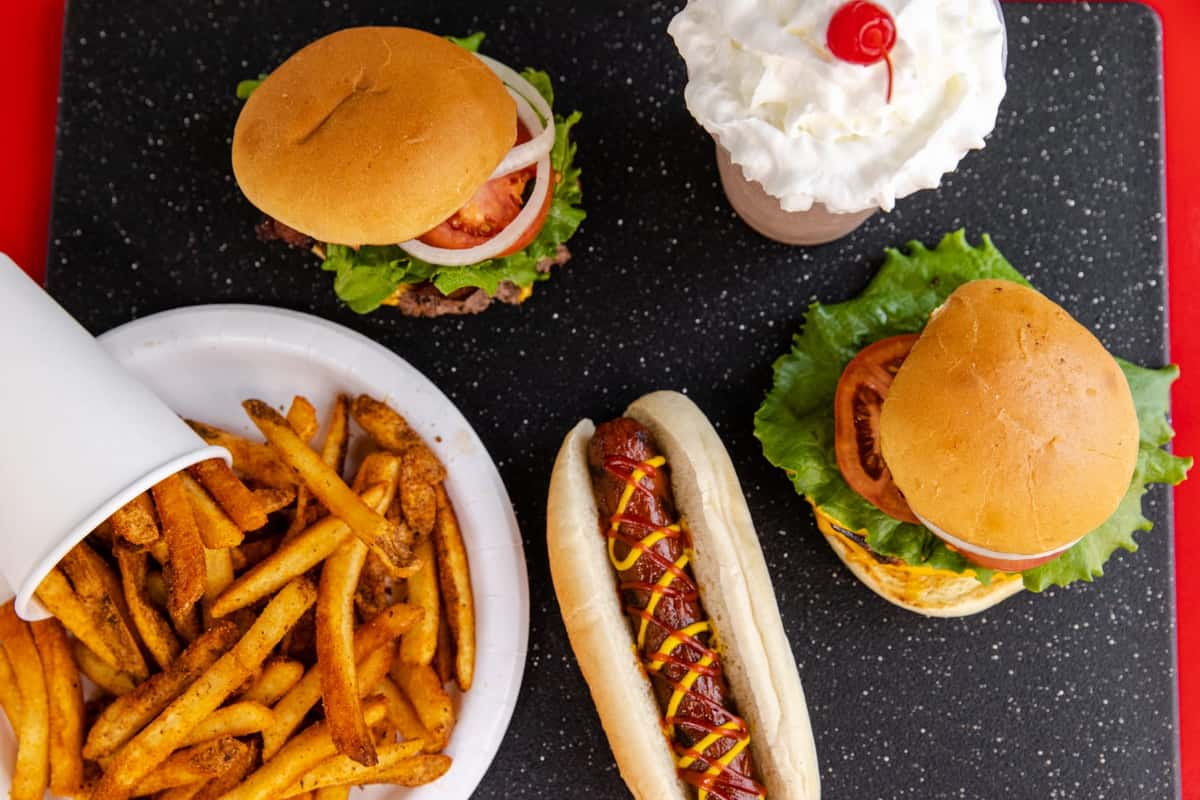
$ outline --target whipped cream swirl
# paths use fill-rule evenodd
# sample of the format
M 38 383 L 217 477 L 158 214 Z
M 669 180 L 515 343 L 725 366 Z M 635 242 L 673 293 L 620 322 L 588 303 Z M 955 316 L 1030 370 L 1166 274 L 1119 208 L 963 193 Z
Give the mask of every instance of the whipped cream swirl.
M 995 0 L 873 0 L 894 16 L 898 39 L 890 54 L 894 70 L 893 98 L 887 103 L 887 67 L 882 61 L 866 67 L 836 59 L 826 45 L 826 28 L 845 0 L 691 0 L 667 27 L 687 65 L 689 80 L 684 94 L 689 111 L 741 167 L 746 178 L 760 183 L 788 211 L 806 211 L 817 201 L 836 213 L 853 213 L 876 207 L 892 210 L 896 199 L 926 188 L 936 188 L 969 150 L 981 148 L 996 122 L 998 107 L 1005 93 L 1005 28 Z

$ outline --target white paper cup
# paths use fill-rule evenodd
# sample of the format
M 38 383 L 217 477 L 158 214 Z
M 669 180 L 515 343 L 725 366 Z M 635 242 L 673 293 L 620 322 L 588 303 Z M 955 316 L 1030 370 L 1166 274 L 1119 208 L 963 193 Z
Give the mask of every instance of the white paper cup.
M 104 350 L 91 335 L 5 255 L 0 252 L 0 574 L 7 586 L 0 585 L 0 600 L 16 595 L 16 613 L 30 620 L 48 616 L 31 596 L 44 577 L 70 549 L 123 504 L 169 475 L 202 460 L 218 457 L 231 460 L 224 448 L 208 446 L 152 392 L 132 378 Z

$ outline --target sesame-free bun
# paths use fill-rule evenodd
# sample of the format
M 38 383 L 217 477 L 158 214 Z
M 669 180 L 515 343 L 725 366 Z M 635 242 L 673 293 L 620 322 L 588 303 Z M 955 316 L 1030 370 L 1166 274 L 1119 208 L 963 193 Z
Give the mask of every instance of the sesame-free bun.
M 880 435 L 883 458 L 914 512 L 966 546 L 1009 555 L 1034 555 L 1059 550 L 1096 528 L 1112 514 L 1128 489 L 1137 459 L 1139 429 L 1130 389 L 1117 363 L 1094 336 L 1049 299 L 1032 289 L 1007 281 L 981 280 L 964 284 L 935 312 L 895 378 L 881 412 Z
M 441 223 L 467 202 L 516 142 L 516 106 L 501 82 L 477 57 L 439 36 L 403 27 L 363 27 L 337 31 L 302 48 L 266 78 L 245 103 L 234 131 L 232 154 L 234 174 L 246 197 L 266 214 L 320 241 L 352 245 L 397 243 L 417 237 Z

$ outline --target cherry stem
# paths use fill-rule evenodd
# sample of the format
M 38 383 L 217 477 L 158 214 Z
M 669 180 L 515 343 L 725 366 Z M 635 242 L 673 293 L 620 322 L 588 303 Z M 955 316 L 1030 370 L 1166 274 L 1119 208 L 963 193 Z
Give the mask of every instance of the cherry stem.
M 888 80 L 886 101 L 889 105 L 892 101 L 893 89 L 893 81 L 894 77 L 893 72 L 893 64 L 890 56 L 890 52 L 885 51 L 883 57 L 887 67 Z

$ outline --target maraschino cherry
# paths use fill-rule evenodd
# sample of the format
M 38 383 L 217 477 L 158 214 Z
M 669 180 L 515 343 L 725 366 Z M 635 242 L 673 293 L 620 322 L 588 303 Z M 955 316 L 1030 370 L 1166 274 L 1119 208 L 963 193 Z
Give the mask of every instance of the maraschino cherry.
M 896 27 L 894 19 L 886 9 L 866 0 L 854 0 L 840 7 L 831 18 L 827 33 L 827 46 L 835 57 L 848 62 L 861 65 L 873 65 L 882 60 L 886 63 L 888 76 L 887 102 L 892 101 L 893 71 L 890 52 L 896 41 Z

